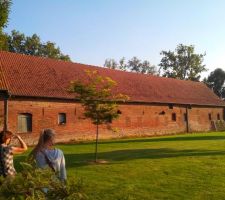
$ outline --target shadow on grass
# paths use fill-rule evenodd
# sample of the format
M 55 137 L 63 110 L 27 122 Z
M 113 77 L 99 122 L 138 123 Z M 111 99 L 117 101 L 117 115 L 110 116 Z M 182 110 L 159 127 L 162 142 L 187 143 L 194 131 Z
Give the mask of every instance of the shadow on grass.
M 199 135 L 201 136 L 168 136 L 164 137 L 164 136 L 153 137 L 149 137 L 141 139 L 126 139 L 110 141 L 101 141 L 101 144 L 116 143 L 127 143 L 144 142 L 161 142 L 166 141 L 164 142 L 175 141 L 189 141 L 212 140 L 225 140 L 225 135 L 223 136 L 203 136 Z
M 119 150 L 104 152 L 99 152 L 98 154 L 98 158 L 101 159 L 109 161 L 109 163 L 105 165 L 117 164 L 116 163 L 116 162 L 133 160 L 142 159 L 163 159 L 167 158 L 186 157 L 192 157 L 213 156 L 224 156 L 225 154 L 225 149 L 224 151 L 212 150 L 190 149 L 184 150 L 178 150 L 167 148 L 160 148 L 158 149 L 133 149 Z M 68 168 L 79 167 L 85 166 L 88 165 L 92 165 L 87 161 L 93 160 L 94 156 L 94 153 L 82 153 L 78 154 L 65 154 L 66 163 Z M 23 156 L 16 156 L 14 160 L 15 162 L 16 169 L 19 171 L 21 168 L 19 164 L 19 162 L 24 162 L 26 159 L 26 155 L 21 155 Z
M 178 157 L 199 156 L 208 156 L 225 155 L 225 150 L 223 151 L 194 149 L 184 150 L 178 150 L 167 148 L 161 148 L 157 149 L 133 149 L 119 150 L 104 152 L 99 152 L 98 155 L 99 159 L 107 160 L 112 162 L 108 164 L 113 164 L 113 162 L 140 159 L 158 159 Z M 185 141 L 216 140 L 225 140 L 225 136 L 196 136 L 181 136 L 173 137 L 175 136 L 167 137 L 148 138 L 138 139 L 126 139 L 110 141 L 103 141 L 99 144 L 122 143 L 133 143 L 146 142 L 146 143 L 150 142 Z M 78 167 L 86 165 L 91 165 L 86 162 L 94 159 L 94 153 L 81 153 L 79 154 L 66 154 L 65 156 L 67 164 L 67 167 L 71 168 L 74 167 Z M 21 156 L 16 156 L 14 160 L 16 168 L 20 170 L 19 162 L 24 162 L 26 159 L 26 155 L 19 155 Z M 81 146 L 85 145 L 89 145 L 94 142 L 89 142 L 91 143 L 77 144 Z M 75 146 L 76 144 L 69 144 L 65 146 Z
M 178 150 L 166 148 L 161 148 L 159 149 L 135 149 L 121 150 L 105 152 L 100 152 L 98 153 L 98 157 L 99 159 L 108 160 L 110 165 L 111 164 L 115 164 L 115 162 L 142 159 L 162 159 L 167 158 L 186 157 L 192 157 L 213 156 L 224 156 L 225 154 L 225 150 L 223 151 L 209 150 L 194 149 L 196 150 L 187 149 L 189 150 Z M 67 168 L 80 167 L 85 165 L 89 165 L 87 161 L 89 160 L 93 160 L 94 154 L 92 153 L 85 153 L 83 154 L 67 154 L 65 155 L 67 163 Z

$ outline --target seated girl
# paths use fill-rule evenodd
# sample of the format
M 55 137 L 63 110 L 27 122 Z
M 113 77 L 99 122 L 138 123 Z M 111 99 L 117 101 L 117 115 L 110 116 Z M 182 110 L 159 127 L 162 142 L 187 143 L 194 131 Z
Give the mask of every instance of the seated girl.
M 57 175 L 60 180 L 65 181 L 67 178 L 65 164 L 65 160 L 63 152 L 61 150 L 54 147 L 55 131 L 51 129 L 45 129 L 41 132 L 38 143 L 35 147 L 31 153 L 34 158 L 36 161 L 38 167 L 43 168 L 50 167 Z

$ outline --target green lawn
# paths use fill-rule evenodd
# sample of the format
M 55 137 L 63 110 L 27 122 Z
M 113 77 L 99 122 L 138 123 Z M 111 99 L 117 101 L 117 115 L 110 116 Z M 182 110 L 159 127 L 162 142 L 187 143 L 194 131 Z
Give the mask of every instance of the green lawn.
M 87 192 L 90 198 L 94 200 L 113 200 L 122 199 L 121 197 L 128 193 L 132 195 L 134 199 L 140 200 L 163 199 L 174 200 L 179 199 L 196 200 L 200 199 L 203 200 L 212 199 L 214 200 L 225 199 L 225 132 L 221 133 L 208 133 L 161 137 L 133 139 L 125 139 L 106 141 L 102 141 L 99 146 L 99 159 L 109 160 L 108 164 L 93 165 L 88 163 L 93 157 L 94 143 L 63 145 L 57 146 L 64 151 L 66 159 L 68 172 L 69 177 L 82 177 L 87 186 Z M 16 159 L 16 165 L 18 168 L 18 162 L 25 157 L 19 155 Z

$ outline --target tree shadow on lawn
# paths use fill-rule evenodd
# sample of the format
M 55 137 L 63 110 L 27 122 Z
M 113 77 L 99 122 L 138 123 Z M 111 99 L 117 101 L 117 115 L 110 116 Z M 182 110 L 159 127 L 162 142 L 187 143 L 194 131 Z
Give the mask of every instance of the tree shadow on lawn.
M 105 152 L 99 152 L 98 154 L 98 158 L 100 159 L 107 160 L 110 162 L 107 164 L 115 164 L 115 162 L 121 161 L 125 161 L 141 159 L 162 159 L 166 158 L 187 157 L 192 157 L 213 156 L 223 156 L 225 155 L 225 151 L 207 150 L 196 149 L 194 150 L 190 149 L 186 150 L 178 150 L 167 148 L 160 148 L 158 149 L 134 149 L 120 150 Z M 87 162 L 94 159 L 94 153 L 82 153 L 80 154 L 66 154 L 65 156 L 68 168 L 79 167 L 87 165 L 91 165 Z
M 99 152 L 98 154 L 98 158 L 101 159 L 109 161 L 109 163 L 102 165 L 107 165 L 116 164 L 117 162 L 124 161 L 143 159 L 163 159 L 168 158 L 189 157 L 193 157 L 216 156 L 224 156 L 225 154 L 225 150 L 223 151 L 213 150 L 191 149 L 183 150 L 179 150 L 168 148 L 160 148 L 156 149 L 131 149 L 119 150 L 104 152 Z M 92 153 L 69 154 L 65 154 L 65 156 L 67 168 L 80 167 L 84 166 L 91 165 L 89 161 L 94 160 L 94 152 Z M 26 155 L 15 156 L 14 160 L 16 168 L 19 172 L 21 169 L 21 167 L 18 163 L 23 162 L 27 159 Z
M 115 143 L 127 143 L 144 142 L 158 142 L 181 141 L 195 141 L 204 140 L 202 141 L 209 140 L 225 140 L 225 136 L 181 136 L 177 135 L 179 136 L 159 136 L 155 137 L 155 136 L 143 138 L 144 139 L 123 139 L 111 141 L 103 141 L 99 142 L 102 144 Z

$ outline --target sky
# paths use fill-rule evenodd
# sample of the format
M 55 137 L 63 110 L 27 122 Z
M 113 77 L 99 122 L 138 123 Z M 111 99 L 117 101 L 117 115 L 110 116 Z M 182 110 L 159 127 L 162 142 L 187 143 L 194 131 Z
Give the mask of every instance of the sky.
M 120 0 L 13 0 L 8 26 L 5 32 L 9 32 L 14 29 L 29 35 L 36 33 L 40 36 L 43 42 L 50 41 L 54 42 L 59 46 L 63 53 L 70 55 L 72 61 L 88 64 L 102 66 L 106 58 L 113 58 L 118 60 L 122 57 L 128 59 L 135 56 L 141 59 L 149 60 L 151 64 L 158 66 L 161 59 L 160 52 L 163 50 L 175 50 L 176 46 L 181 43 L 188 45 L 194 45 L 197 53 L 206 53 L 204 63 L 209 70 L 202 76 L 207 76 L 210 72 L 219 67 L 225 69 L 225 0 Z

